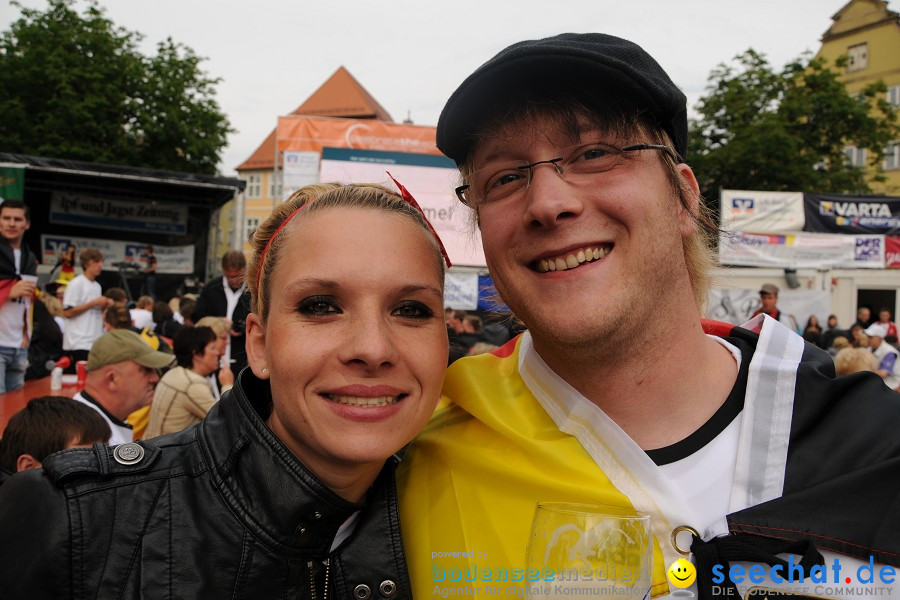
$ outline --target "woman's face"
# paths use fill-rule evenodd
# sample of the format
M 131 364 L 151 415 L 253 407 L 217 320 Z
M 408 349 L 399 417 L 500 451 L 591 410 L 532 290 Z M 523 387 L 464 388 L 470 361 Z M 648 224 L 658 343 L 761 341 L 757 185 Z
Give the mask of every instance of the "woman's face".
M 218 350 L 218 344 L 215 340 L 210 342 L 206 345 L 202 354 L 195 354 L 193 361 L 193 370 L 201 375 L 205 376 L 217 370 L 219 366 L 219 360 L 220 354 Z
M 423 428 L 437 403 L 447 362 L 448 344 L 443 314 L 442 275 L 425 232 L 407 217 L 371 209 L 340 207 L 300 217 L 279 234 L 287 236 L 269 283 L 270 297 L 268 320 L 264 327 L 254 313 L 247 319 L 248 361 L 256 377 L 270 379 L 274 408 L 267 424 L 295 455 L 316 474 L 344 472 L 362 466 L 379 470 L 385 459 L 403 447 Z

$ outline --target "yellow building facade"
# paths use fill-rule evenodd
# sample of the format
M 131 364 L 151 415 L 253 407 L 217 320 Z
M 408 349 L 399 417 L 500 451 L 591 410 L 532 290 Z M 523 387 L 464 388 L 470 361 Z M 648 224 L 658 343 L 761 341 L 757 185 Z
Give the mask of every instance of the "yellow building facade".
M 822 45 L 817 56 L 826 59 L 832 66 L 841 55 L 849 59 L 840 74 L 850 94 L 858 93 L 869 84 L 881 80 L 887 85 L 886 100 L 900 111 L 900 14 L 889 9 L 887 0 L 851 0 L 832 17 L 833 23 L 821 38 Z M 880 166 L 887 180 L 883 182 L 872 182 L 873 192 L 888 195 L 900 195 L 900 140 L 895 140 L 886 149 L 885 156 L 880 165 L 874 165 L 865 149 L 849 147 L 844 150 L 848 161 L 855 165 L 864 166 L 873 173 Z

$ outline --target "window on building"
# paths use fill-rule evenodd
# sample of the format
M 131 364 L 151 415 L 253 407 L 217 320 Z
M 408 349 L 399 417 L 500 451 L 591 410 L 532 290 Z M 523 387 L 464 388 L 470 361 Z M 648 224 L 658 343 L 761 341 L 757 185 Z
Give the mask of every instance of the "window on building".
M 276 180 L 275 173 L 273 172 L 268 174 L 269 188 L 268 198 L 276 198 Z
M 851 166 L 865 168 L 866 164 L 866 148 L 858 148 L 854 146 L 849 146 L 844 149 L 844 153 L 846 160 L 846 165 Z
M 885 170 L 900 169 L 900 140 L 892 142 L 886 147 L 883 166 Z
M 894 106 L 900 106 L 900 85 L 896 85 L 888 87 L 887 95 L 887 99 L 888 103 Z
M 256 217 L 248 217 L 246 225 L 247 225 L 246 229 L 248 237 L 252 235 L 254 231 L 258 228 L 260 223 L 260 219 Z
M 847 70 L 848 72 L 860 70 L 866 68 L 868 59 L 867 43 L 864 43 L 848 47 L 848 55 L 849 59 L 847 65 Z
M 248 198 L 259 198 L 261 195 L 261 184 L 262 174 L 252 174 L 248 176 L 247 181 L 246 194 Z

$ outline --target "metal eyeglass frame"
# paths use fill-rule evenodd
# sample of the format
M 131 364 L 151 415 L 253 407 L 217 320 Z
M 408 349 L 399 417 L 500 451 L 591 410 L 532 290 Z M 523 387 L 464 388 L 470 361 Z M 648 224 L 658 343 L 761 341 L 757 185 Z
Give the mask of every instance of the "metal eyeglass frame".
M 551 158 L 553 159 L 542 160 L 516 167 L 515 169 L 526 173 L 526 189 L 530 188 L 534 167 L 544 164 L 551 164 L 558 175 L 562 177 L 563 173 L 562 167 L 559 163 L 564 160 L 564 157 Z M 680 161 L 679 156 L 670 147 L 660 144 L 654 144 L 640 143 L 618 148 L 611 146 L 607 147 L 617 150 L 620 153 L 652 149 L 656 150 L 660 150 L 668 154 L 676 162 Z M 465 205 L 471 208 L 475 208 L 465 199 L 464 193 L 471 187 L 468 183 L 455 188 L 455 192 L 459 200 Z

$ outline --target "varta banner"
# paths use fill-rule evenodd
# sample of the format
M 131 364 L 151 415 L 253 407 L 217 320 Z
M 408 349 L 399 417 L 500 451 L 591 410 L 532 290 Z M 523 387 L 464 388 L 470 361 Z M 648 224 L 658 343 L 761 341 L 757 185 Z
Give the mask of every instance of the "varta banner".
M 856 197 L 840 195 L 812 194 L 804 193 L 805 225 L 803 230 L 811 232 L 836 233 L 851 233 L 900 235 L 900 197 L 878 196 L 866 196 Z

